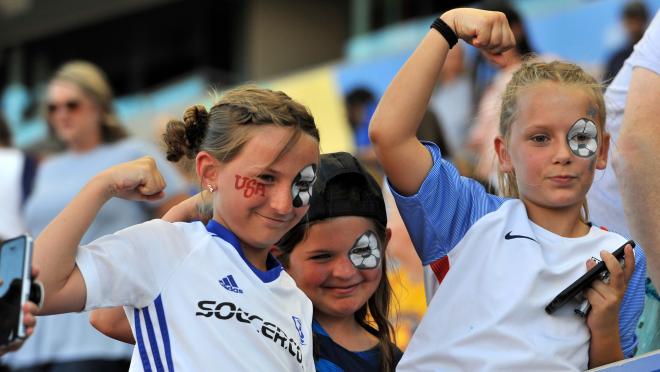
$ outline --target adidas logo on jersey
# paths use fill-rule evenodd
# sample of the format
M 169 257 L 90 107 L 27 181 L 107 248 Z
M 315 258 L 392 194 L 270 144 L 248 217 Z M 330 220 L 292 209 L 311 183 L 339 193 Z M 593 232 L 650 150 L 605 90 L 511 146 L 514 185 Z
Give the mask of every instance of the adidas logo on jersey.
M 220 279 L 219 282 L 221 286 L 230 291 L 237 293 L 243 293 L 243 291 L 238 285 L 234 279 L 232 275 L 229 275 L 225 277 Z

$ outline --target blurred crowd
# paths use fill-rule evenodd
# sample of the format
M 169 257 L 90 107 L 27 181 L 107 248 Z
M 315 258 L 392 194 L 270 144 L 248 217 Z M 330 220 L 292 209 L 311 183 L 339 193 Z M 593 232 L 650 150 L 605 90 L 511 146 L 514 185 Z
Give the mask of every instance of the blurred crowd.
M 0 241 L 26 232 L 36 237 L 94 175 L 113 165 L 148 155 L 155 159 L 167 183 L 167 197 L 157 202 L 138 202 L 114 199 L 105 205 L 83 238 L 83 244 L 126 227 L 161 216 L 173 206 L 205 188 L 196 177 L 193 160 L 186 159 L 174 165 L 167 162 L 161 141 L 166 121 L 156 126 L 152 142 L 134 138 L 119 120 L 114 107 L 112 90 L 103 72 L 91 62 L 71 61 L 60 67 L 51 78 L 41 104 L 41 112 L 48 126 L 48 137 L 23 149 L 13 145 L 10 126 L 0 117 L 0 193 L 4 202 L 0 212 Z M 417 134 L 420 140 L 436 143 L 444 158 L 453 162 L 462 176 L 474 178 L 494 193 L 498 188 L 494 142 L 499 130 L 501 97 L 513 74 L 524 61 L 555 59 L 552 55 L 537 53 L 526 32 L 525 21 L 513 7 L 503 2 L 494 2 L 485 8 L 505 13 L 516 41 L 516 47 L 504 52 L 504 65 L 494 66 L 480 54 L 469 55 L 466 51 L 467 45 L 461 40 L 449 53 L 435 84 L 435 89 Z M 388 218 L 387 226 L 392 232 L 387 251 L 388 259 L 387 274 L 393 289 L 391 321 L 395 328 L 397 346 L 404 351 L 423 316 L 437 284 L 434 272 L 428 267 L 422 266 L 387 184 L 384 173 L 369 139 L 369 125 L 380 100 L 378 94 L 365 85 L 350 90 L 344 97 L 344 112 L 354 140 L 354 156 L 361 161 L 383 188 Z M 40 317 L 34 333 L 20 350 L 4 357 L 3 363 L 12 370 L 23 372 L 52 371 L 118 371 L 127 369 L 133 347 L 104 336 L 91 326 L 86 312 Z M 642 2 L 632 1 L 623 8 L 621 19 L 627 34 L 627 44 L 602 63 L 606 67 L 600 79 L 604 90 L 621 68 L 653 17 Z M 638 324 L 639 354 L 660 348 L 660 318 L 658 293 L 649 280 L 647 286 L 646 311 Z

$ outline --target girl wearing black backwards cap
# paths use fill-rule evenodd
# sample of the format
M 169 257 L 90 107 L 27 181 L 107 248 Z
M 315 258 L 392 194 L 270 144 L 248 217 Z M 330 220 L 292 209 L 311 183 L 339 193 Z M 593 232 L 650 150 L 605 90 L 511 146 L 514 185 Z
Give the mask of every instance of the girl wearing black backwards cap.
M 347 371 L 393 371 L 402 354 L 392 341 L 393 328 L 388 320 L 389 308 L 392 291 L 386 275 L 386 261 L 385 248 L 392 232 L 386 228 L 387 219 L 383 197 L 379 185 L 352 155 L 343 152 L 322 155 L 320 169 L 313 191 L 307 218 L 287 233 L 277 245 L 282 252 L 280 259 L 299 287 L 311 299 L 314 306 L 314 319 L 313 323 L 315 360 L 317 371 L 336 371 L 337 367 Z

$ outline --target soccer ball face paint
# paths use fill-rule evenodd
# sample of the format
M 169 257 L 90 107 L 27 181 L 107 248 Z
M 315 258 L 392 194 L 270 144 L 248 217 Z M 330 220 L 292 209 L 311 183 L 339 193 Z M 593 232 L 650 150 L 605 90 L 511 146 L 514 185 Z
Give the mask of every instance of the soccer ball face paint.
M 295 208 L 299 208 L 308 205 L 311 198 L 313 185 L 316 179 L 316 164 L 310 164 L 301 170 L 299 174 L 293 180 L 291 189 L 292 195 L 292 203 Z
M 367 231 L 357 239 L 353 247 L 348 251 L 349 259 L 356 268 L 361 270 L 366 269 L 373 269 L 379 266 L 381 255 L 380 245 L 376 235 L 373 231 Z
M 598 147 L 597 137 L 598 135 L 598 128 L 594 122 L 585 118 L 581 118 L 574 123 L 570 129 L 566 137 L 569 147 L 574 155 L 584 158 L 588 158 L 592 157 L 596 154 Z
M 341 216 L 317 221 L 310 225 L 304 238 L 290 254 L 287 271 L 296 282 L 297 286 L 307 295 L 314 305 L 314 314 L 338 317 L 353 317 L 355 312 L 363 306 L 376 291 L 384 274 L 384 241 L 380 241 L 381 250 L 374 252 L 378 256 L 371 255 L 369 244 L 365 244 L 366 249 L 355 249 L 363 236 L 367 235 L 366 243 L 369 241 L 367 233 L 377 230 L 374 224 L 369 218 L 357 216 Z M 372 264 L 379 259 L 375 257 L 380 257 L 380 262 L 372 269 L 357 269 L 354 260 L 359 265 L 364 260 Z M 362 257 L 365 252 L 369 259 Z

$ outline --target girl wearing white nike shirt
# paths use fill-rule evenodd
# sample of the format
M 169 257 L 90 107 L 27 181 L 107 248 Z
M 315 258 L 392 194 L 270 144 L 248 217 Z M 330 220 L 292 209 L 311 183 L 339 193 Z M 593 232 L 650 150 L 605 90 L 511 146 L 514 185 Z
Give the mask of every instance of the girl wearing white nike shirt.
M 442 15 L 395 77 L 381 100 L 370 125 L 370 138 L 392 188 L 399 209 L 423 264 L 435 269 L 440 285 L 397 370 L 583 370 L 632 356 L 635 346 L 635 326 L 643 305 L 644 261 L 639 251 L 635 258 L 631 248 L 626 249 L 624 270 L 610 253 L 627 240 L 590 224 L 585 199 L 596 169 L 606 166 L 609 135 L 604 131 L 605 109 L 600 85 L 578 66 L 564 62 L 538 63 L 527 62 L 515 73 L 503 96 L 500 120 L 500 135 L 493 145 L 499 160 L 503 197 L 488 194 L 476 181 L 460 176 L 452 164 L 442 159 L 437 146 L 418 142 L 415 133 L 433 89 L 434 77 L 438 75 L 449 49 L 460 38 L 480 49 L 495 62 L 503 58 L 501 52 L 513 46 L 514 40 L 503 13 L 456 8 Z M 611 274 L 609 285 L 597 280 L 585 294 L 593 308 L 585 320 L 574 314 L 573 306 L 565 306 L 550 316 L 544 311 L 547 304 L 560 292 L 583 274 L 593 263 L 584 264 L 591 256 L 601 256 Z

